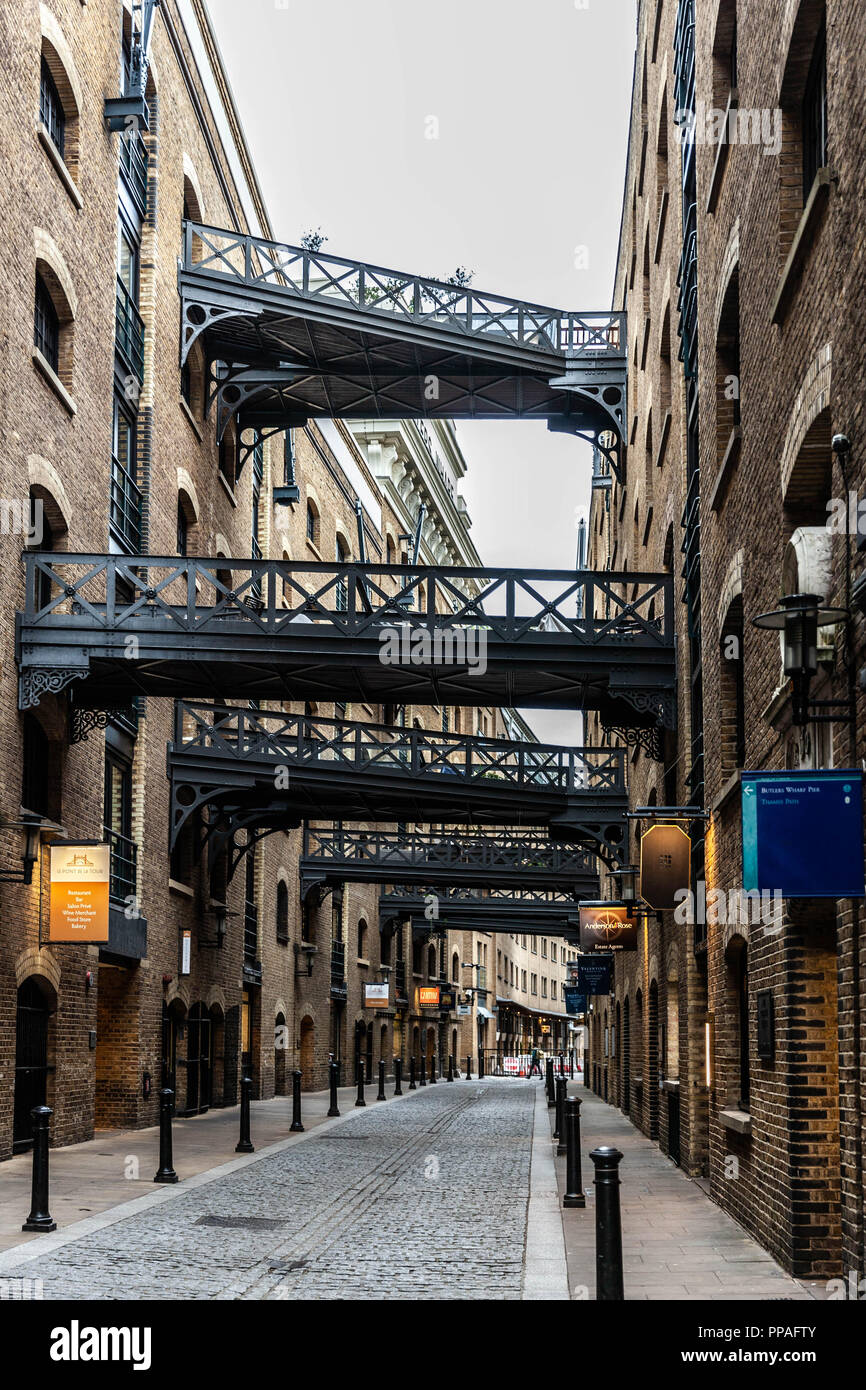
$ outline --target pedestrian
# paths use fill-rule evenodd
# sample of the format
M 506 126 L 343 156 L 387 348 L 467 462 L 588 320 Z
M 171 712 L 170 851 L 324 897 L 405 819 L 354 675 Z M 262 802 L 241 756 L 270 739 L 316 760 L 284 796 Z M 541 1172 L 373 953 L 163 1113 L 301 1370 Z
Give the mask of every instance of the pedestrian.
M 540 1063 L 540 1054 L 537 1048 L 533 1048 L 531 1056 L 531 1065 L 529 1075 L 529 1080 L 537 1073 L 539 1078 L 543 1079 L 542 1069 Z

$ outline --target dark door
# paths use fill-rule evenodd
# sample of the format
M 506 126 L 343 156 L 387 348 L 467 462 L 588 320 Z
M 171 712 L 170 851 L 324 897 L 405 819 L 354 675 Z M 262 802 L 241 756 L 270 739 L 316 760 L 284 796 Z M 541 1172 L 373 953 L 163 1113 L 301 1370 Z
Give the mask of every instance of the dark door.
M 212 1041 L 210 1016 L 203 1004 L 195 1004 L 190 1011 L 187 1032 L 187 1057 L 188 1077 L 186 1114 L 206 1113 L 211 1103 L 211 1051 Z
M 681 1159 L 680 1146 L 680 1097 L 678 1092 L 668 1091 L 668 1155 L 678 1167 Z
M 32 1147 L 32 1128 L 31 1109 L 46 1104 L 48 1065 L 48 1007 L 35 980 L 29 979 L 19 987 L 17 996 L 16 1057 L 13 1129 L 13 1152 L 22 1152 Z

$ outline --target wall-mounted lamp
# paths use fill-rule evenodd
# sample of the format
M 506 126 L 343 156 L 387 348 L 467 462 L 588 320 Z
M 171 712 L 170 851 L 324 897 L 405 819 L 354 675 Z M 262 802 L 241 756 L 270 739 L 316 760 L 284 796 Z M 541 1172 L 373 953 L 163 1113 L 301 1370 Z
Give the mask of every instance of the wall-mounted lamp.
M 36 813 L 22 811 L 19 820 L 0 823 L 0 829 L 22 830 L 24 843 L 21 855 L 22 870 L 0 870 L 0 882 L 12 882 L 27 885 L 32 884 L 34 866 L 39 858 L 39 851 L 43 841 L 54 838 L 59 838 L 65 835 L 63 828 L 51 820 Z
M 821 596 L 806 594 L 795 594 L 782 597 L 780 609 L 754 617 L 751 623 L 757 628 L 783 631 L 784 648 L 784 674 L 792 683 L 793 722 L 799 727 L 815 720 L 820 722 L 834 716 L 810 711 L 809 689 L 818 668 L 818 627 L 835 626 L 846 621 L 849 616 L 847 609 L 825 608 Z M 847 703 L 842 701 L 813 701 L 817 709 L 832 706 L 837 709 Z
M 705 1042 L 704 1047 L 705 1085 L 709 1090 L 714 1086 L 715 1022 L 714 1015 L 708 1015 L 704 1024 Z
M 215 918 L 215 935 L 213 940 L 208 940 L 198 936 L 197 943 L 199 949 L 222 949 L 224 945 L 227 935 L 228 918 L 240 916 L 238 912 L 228 910 L 224 904 L 212 904 L 212 908 Z
M 620 901 L 630 906 L 634 905 L 637 895 L 636 882 L 639 871 L 639 866 L 630 864 L 610 871 L 610 877 L 616 881 L 619 890 L 616 895 Z

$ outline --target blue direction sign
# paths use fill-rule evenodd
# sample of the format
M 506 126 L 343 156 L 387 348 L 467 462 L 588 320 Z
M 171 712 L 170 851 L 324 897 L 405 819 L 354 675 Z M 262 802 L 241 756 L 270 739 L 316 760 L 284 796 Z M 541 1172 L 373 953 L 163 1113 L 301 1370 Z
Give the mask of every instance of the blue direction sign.
M 813 772 L 741 773 L 743 868 L 743 886 L 746 891 L 780 892 L 783 897 L 818 897 L 839 898 L 864 896 L 864 865 L 862 777 L 859 770 L 830 770 Z

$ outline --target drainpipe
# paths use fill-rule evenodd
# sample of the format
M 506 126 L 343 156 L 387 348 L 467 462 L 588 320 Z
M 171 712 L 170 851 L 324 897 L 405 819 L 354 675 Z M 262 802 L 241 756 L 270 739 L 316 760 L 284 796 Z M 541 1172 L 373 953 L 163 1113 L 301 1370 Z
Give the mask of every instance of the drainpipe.
M 852 1043 L 855 1062 L 853 1108 L 856 1117 L 855 1132 L 855 1167 L 858 1242 L 862 1248 L 864 1238 L 864 1183 L 862 1129 L 863 1119 L 861 1106 L 862 1090 L 861 1009 L 860 1005 L 861 959 L 859 899 L 852 899 L 853 1038 Z M 848 515 L 849 485 L 845 459 L 851 447 L 847 437 L 841 434 L 833 436 L 832 449 L 838 461 L 843 481 L 846 512 L 845 539 L 845 606 L 848 615 L 845 622 L 844 657 L 846 665 L 849 707 L 849 744 L 852 769 L 857 767 L 856 675 L 855 671 L 852 602 L 851 541 L 850 519 Z

